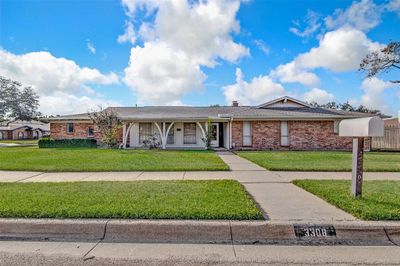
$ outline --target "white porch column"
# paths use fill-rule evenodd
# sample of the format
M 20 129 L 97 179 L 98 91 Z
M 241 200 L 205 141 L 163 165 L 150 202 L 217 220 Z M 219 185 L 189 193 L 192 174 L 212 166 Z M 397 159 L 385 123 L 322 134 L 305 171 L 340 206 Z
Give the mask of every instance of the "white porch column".
M 167 139 L 169 132 L 172 127 L 174 123 L 175 122 L 171 122 L 171 123 L 167 129 L 166 126 L 166 122 L 162 122 L 162 129 L 157 122 L 153 122 L 156 126 L 160 134 L 161 139 L 162 149 L 166 149 Z
M 126 149 L 126 146 L 129 133 L 131 129 L 134 124 L 135 123 L 129 123 L 127 128 L 125 123 L 123 126 L 123 139 L 122 148 Z

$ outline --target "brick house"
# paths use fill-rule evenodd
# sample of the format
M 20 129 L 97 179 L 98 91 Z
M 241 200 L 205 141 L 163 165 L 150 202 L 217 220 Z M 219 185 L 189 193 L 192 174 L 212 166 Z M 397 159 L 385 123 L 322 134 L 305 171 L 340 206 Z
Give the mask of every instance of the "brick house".
M 350 150 L 352 143 L 351 138 L 338 137 L 338 125 L 341 120 L 346 119 L 370 116 L 372 114 L 326 109 L 312 106 L 290 97 L 286 96 L 257 106 L 239 106 L 237 102 L 233 102 L 232 106 L 210 107 L 166 106 L 132 107 L 111 107 L 123 122 L 123 126 L 120 131 L 120 139 L 121 147 L 139 148 L 143 146 L 143 141 L 156 133 L 164 149 L 193 149 L 204 148 L 205 144 L 202 140 L 205 136 L 209 121 L 212 134 L 212 146 L 229 149 L 270 150 Z M 100 141 L 101 136 L 89 118 L 87 114 L 78 114 L 55 117 L 50 119 L 51 137 L 55 139 L 74 138 L 94 138 Z
M 33 139 L 38 139 L 44 136 L 48 136 L 50 133 L 50 126 L 48 123 L 44 123 L 39 121 L 21 121 L 17 120 L 19 121 L 6 122 L 0 123 L 0 140 L 10 140 Z

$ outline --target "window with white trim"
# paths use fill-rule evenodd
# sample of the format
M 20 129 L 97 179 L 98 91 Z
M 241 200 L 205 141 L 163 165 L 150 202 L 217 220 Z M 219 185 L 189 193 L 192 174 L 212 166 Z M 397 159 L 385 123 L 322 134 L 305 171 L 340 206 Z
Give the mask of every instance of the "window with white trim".
M 172 125 L 168 133 L 167 140 L 167 144 L 174 144 L 174 125 Z M 166 123 L 166 130 L 168 130 L 168 129 L 171 124 L 172 123 Z
M 288 122 L 286 121 L 281 121 L 281 146 L 288 146 L 289 144 L 289 137 Z
M 144 143 L 142 142 L 148 139 L 152 136 L 152 123 L 139 123 L 139 143 L 142 144 Z
M 184 144 L 196 144 L 196 123 L 184 123 Z
M 68 134 L 72 134 L 74 131 L 74 124 L 72 123 L 67 123 L 66 128 L 67 128 L 67 132 Z

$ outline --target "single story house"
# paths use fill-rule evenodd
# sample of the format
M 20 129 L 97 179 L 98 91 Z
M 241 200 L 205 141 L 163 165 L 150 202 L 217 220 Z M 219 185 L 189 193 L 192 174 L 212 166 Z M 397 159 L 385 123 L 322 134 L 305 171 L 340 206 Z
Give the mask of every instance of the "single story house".
M 16 121 L 12 121 L 0 123 L 0 140 L 11 140 L 34 139 L 38 139 L 44 136 L 50 135 L 50 126 L 48 123 L 44 123 L 39 121 L 22 121 L 18 120 Z
M 286 96 L 257 106 L 239 106 L 235 100 L 231 106 L 194 107 L 186 106 L 157 106 L 135 107 L 111 107 L 123 122 L 123 126 L 120 131 L 120 142 L 122 147 L 137 148 L 143 147 L 143 141 L 156 133 L 164 149 L 197 149 L 206 147 L 202 139 L 206 136 L 207 124 L 211 121 L 212 141 L 212 147 L 229 149 L 280 150 L 350 150 L 352 146 L 351 138 L 338 137 L 338 124 L 343 119 L 358 118 L 374 115 L 362 113 L 327 109 L 316 107 L 290 97 Z M 50 118 L 51 137 L 55 139 L 74 138 L 94 138 L 100 140 L 101 136 L 87 114 L 76 114 Z

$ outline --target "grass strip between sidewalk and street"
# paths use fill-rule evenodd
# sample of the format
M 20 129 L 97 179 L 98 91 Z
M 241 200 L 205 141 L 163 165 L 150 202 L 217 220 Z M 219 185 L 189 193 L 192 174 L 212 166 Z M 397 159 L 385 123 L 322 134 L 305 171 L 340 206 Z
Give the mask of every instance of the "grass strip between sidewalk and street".
M 237 152 L 238 155 L 255 163 L 269 170 L 278 171 L 351 171 L 352 159 L 352 152 L 321 151 L 248 151 L 244 151 L 240 152 Z M 400 152 L 367 152 L 364 156 L 364 170 L 370 172 L 400 172 Z
M 0 217 L 17 218 L 95 218 L 148 219 L 220 219 L 243 220 L 259 220 L 264 218 L 255 203 L 241 184 L 232 180 L 214 180 L 188 181 L 143 181 L 121 182 L 74 182 L 52 183 L 0 183 Z
M 59 172 L 88 172 L 111 171 L 216 171 L 229 170 L 229 168 L 219 157 L 214 151 L 198 150 L 165 151 L 161 150 L 128 150 L 106 149 L 80 148 L 54 148 L 42 149 L 35 147 L 17 147 L 15 148 L 4 148 L 0 149 L 0 170 Z
M 362 197 L 358 198 L 354 198 L 350 193 L 351 181 L 347 180 L 293 180 L 294 184 L 319 197 L 331 204 L 349 213 L 358 218 L 365 220 L 400 220 L 400 181 L 363 181 L 363 188 Z

